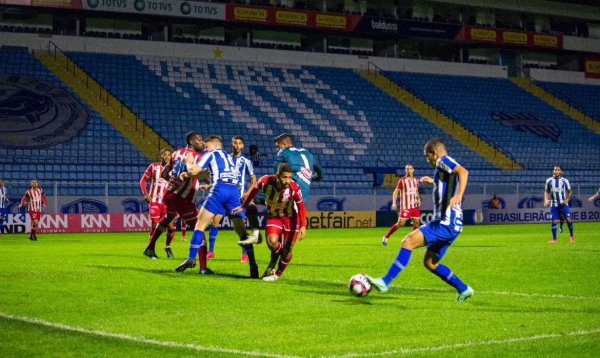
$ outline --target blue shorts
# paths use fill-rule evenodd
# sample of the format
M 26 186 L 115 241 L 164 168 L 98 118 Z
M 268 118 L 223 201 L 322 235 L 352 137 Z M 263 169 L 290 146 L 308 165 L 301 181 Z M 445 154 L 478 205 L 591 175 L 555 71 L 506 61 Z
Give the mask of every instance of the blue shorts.
M 232 185 L 217 183 L 210 191 L 203 204 L 203 208 L 216 215 L 229 215 L 233 209 L 241 205 L 239 189 L 236 185 Z M 245 210 L 242 211 L 232 216 L 236 217 L 245 218 Z
M 551 216 L 552 220 L 560 220 L 560 216 L 561 212 L 563 216 L 565 219 L 571 217 L 569 206 L 566 203 L 565 205 L 559 206 L 557 207 L 553 206 L 550 208 Z
M 439 261 L 441 260 L 449 246 L 453 243 L 460 233 L 460 232 L 447 225 L 443 225 L 440 220 L 433 220 L 419 227 L 419 229 L 422 233 L 425 239 L 425 245 L 429 251 L 434 252 Z
M 0 223 L 4 223 L 2 222 L 7 219 L 7 208 L 0 208 Z

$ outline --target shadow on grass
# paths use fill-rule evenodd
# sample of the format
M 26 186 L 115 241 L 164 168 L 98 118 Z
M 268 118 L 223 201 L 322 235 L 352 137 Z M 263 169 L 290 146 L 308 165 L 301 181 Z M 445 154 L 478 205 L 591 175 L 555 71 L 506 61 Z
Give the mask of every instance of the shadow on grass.
M 108 270 L 116 270 L 156 274 L 164 276 L 177 278 L 182 275 L 186 275 L 191 276 L 192 273 L 197 276 L 206 277 L 226 277 L 238 279 L 250 279 L 249 274 L 248 276 L 239 274 L 224 272 L 216 272 L 211 275 L 203 275 L 199 274 L 197 268 L 187 270 L 184 272 L 176 272 L 175 268 L 171 269 L 161 269 L 140 267 L 126 266 L 119 266 L 97 265 L 88 265 L 88 267 L 99 269 Z

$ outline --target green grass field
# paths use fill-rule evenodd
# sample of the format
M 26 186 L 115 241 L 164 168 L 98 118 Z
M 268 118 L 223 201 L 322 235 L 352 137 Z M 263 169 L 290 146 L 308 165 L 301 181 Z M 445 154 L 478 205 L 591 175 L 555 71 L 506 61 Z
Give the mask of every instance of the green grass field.
M 568 243 L 568 233 L 560 234 L 557 245 L 548 244 L 550 225 L 468 226 L 448 252 L 443 262 L 477 291 L 473 298 L 457 304 L 455 291 L 422 266 L 423 249 L 416 250 L 408 267 L 393 283 L 389 294 L 371 292 L 366 298 L 354 298 L 347 290 L 347 281 L 353 274 L 361 272 L 377 276 L 384 274 L 398 251 L 400 240 L 409 228 L 399 230 L 390 240 L 388 247 L 381 247 L 380 239 L 387 229 L 326 229 L 309 231 L 307 239 L 296 244 L 294 259 L 281 279 L 273 284 L 249 279 L 247 265 L 239 262 L 240 253 L 232 232 L 222 231 L 217 241 L 216 257 L 208 263 L 217 274 L 209 277 L 198 275 L 196 268 L 179 274 L 173 270 L 187 254 L 187 242 L 174 241 L 175 259 L 166 259 L 162 249 L 156 250 L 161 259 L 151 260 L 141 255 L 148 235 L 142 233 L 96 234 L 39 234 L 39 242 L 30 242 L 25 235 L 3 235 L 0 239 L 0 356 L 111 357 L 222 357 L 239 356 L 296 357 L 441 356 L 596 357 L 600 348 L 600 275 L 596 265 L 600 246 L 600 223 L 575 223 L 577 244 Z M 262 273 L 269 255 L 264 242 L 256 249 Z

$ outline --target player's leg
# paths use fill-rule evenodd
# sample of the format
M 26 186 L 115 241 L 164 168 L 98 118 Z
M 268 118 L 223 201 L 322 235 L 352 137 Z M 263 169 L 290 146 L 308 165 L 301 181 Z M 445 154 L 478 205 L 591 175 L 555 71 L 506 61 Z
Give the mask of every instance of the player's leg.
M 217 236 L 219 231 L 219 224 L 223 217 L 223 215 L 215 215 L 209 229 L 209 245 L 207 255 L 207 259 L 213 258 L 214 256 L 214 251 L 216 239 Z
M 298 227 L 292 222 L 290 226 L 296 226 L 294 230 L 290 230 L 289 227 L 284 227 L 283 236 L 283 248 L 281 251 L 279 263 L 276 271 L 274 275 L 273 280 L 277 280 L 283 273 L 291 261 L 293 257 L 292 250 L 296 240 L 298 233 Z M 269 281 L 268 277 L 263 280 Z
M 557 239 L 557 226 L 559 219 L 559 211 L 557 207 L 552 206 L 550 209 L 551 215 L 551 227 L 552 239 L 548 242 L 551 243 L 556 243 Z
M 30 214 L 31 222 L 31 227 L 29 239 L 33 241 L 37 241 L 37 237 L 36 234 L 38 223 L 40 219 L 41 215 L 39 212 L 31 211 L 28 213 Z
M 176 231 L 175 220 L 171 220 L 167 227 L 167 231 L 165 245 L 165 251 L 168 258 L 173 258 L 174 256 L 170 245 L 171 245 L 172 241 L 174 240 Z
M 420 225 L 420 211 L 418 208 L 414 208 L 413 210 L 412 208 L 410 215 L 412 223 L 413 230 L 417 229 Z
M 569 206 L 565 205 L 562 209 L 562 213 L 564 218 L 567 223 L 568 228 L 570 233 L 570 241 L 571 243 L 575 243 L 574 231 L 572 218 L 570 213 L 570 209 Z
M 240 239 L 240 243 L 246 242 L 242 246 L 245 250 L 247 257 L 247 261 L 249 265 L 250 273 L 250 278 L 259 278 L 258 267 L 255 256 L 253 243 L 258 243 L 258 236 L 254 235 L 248 235 L 246 225 L 244 221 L 245 215 L 245 210 L 243 210 L 233 216 L 232 221 L 234 229 Z M 233 209 L 241 204 L 239 196 L 231 196 L 229 201 L 225 205 L 228 213 L 231 213 Z
M 402 214 L 403 210 L 400 210 L 398 214 L 398 218 L 397 222 L 392 225 L 389 229 L 387 233 L 383 236 L 382 240 L 382 244 L 383 246 L 387 246 L 387 242 L 389 238 L 397 229 L 401 227 L 405 224 L 406 220 L 406 219 L 402 217 Z
M 425 245 L 424 233 L 421 231 L 425 228 L 420 228 L 413 231 L 406 235 L 402 241 L 400 251 L 385 275 L 380 278 L 375 278 L 368 276 L 366 277 L 377 290 L 381 292 L 388 292 L 388 287 L 391 283 L 401 272 L 408 264 L 411 256 L 414 249 Z
M 186 260 L 176 268 L 176 271 L 182 272 L 189 268 L 196 267 L 196 256 L 199 256 L 201 273 L 211 273 L 206 266 L 206 241 L 204 232 L 211 222 L 215 214 L 204 207 L 202 207 L 195 223 L 194 230 L 190 243 L 188 256 Z M 186 213 L 180 213 L 180 215 L 187 224 L 191 218 L 186 221 Z
M 266 229 L 267 244 L 271 252 L 270 261 L 267 267 L 262 276 L 264 278 L 273 275 L 275 272 L 275 268 L 280 257 L 283 249 L 283 243 L 281 239 L 282 234 L 283 230 L 283 224 L 281 218 L 267 218 Z
M 438 245 L 426 250 L 423 263 L 426 268 L 445 282 L 455 288 L 459 294 L 466 291 L 469 287 L 465 284 L 453 273 L 449 267 L 439 263 L 446 251 L 449 245 Z M 472 295 L 472 291 L 469 296 Z
M 179 219 L 180 223 L 181 238 L 182 241 L 186 241 L 187 224 L 181 219 Z

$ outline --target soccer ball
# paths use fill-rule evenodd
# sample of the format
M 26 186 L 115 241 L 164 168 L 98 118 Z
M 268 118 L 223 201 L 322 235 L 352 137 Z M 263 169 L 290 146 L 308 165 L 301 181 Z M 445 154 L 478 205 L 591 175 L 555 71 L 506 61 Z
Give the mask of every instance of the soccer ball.
M 371 285 L 367 278 L 365 274 L 357 274 L 353 276 L 349 279 L 348 287 L 349 291 L 355 296 L 359 297 L 363 297 L 367 295 L 371 290 Z

